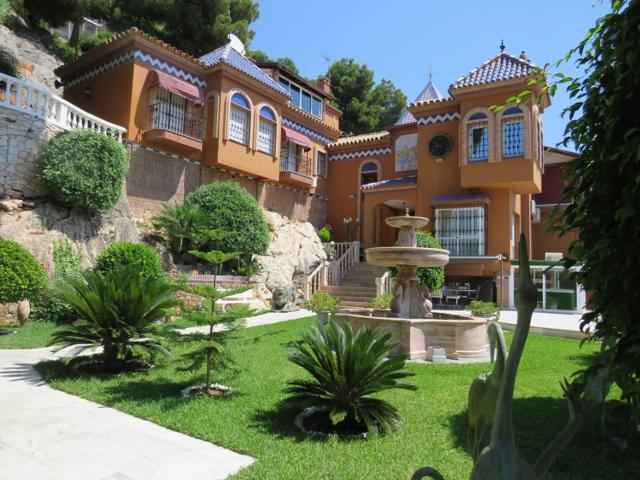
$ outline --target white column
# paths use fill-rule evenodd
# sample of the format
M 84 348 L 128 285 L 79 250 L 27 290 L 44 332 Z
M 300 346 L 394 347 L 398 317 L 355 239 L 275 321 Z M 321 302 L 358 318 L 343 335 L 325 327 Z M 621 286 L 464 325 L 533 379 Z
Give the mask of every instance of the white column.
M 542 278 L 542 310 L 546 310 L 546 275 L 543 271 Z
M 514 268 L 512 265 L 510 268 L 510 272 L 508 280 L 508 287 L 509 301 L 508 305 L 511 309 L 515 308 L 515 283 Z

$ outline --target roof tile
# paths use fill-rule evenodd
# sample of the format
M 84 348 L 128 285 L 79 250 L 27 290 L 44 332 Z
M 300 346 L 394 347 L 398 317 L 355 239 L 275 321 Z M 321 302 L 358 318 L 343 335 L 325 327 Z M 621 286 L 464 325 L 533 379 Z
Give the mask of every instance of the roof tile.
M 279 92 L 289 96 L 289 94 L 276 82 L 249 59 L 237 51 L 229 43 L 199 58 L 199 60 L 209 67 L 220 63 L 224 63 L 231 66 Z
M 451 86 L 452 89 L 457 89 L 517 78 L 529 75 L 532 71 L 534 66 L 530 61 L 505 53 L 500 53 L 481 65 L 455 81 Z
M 439 100 L 444 98 L 440 93 L 430 79 L 428 83 L 425 87 L 420 93 L 413 103 L 429 101 Z M 416 122 L 415 117 L 405 108 L 399 119 L 394 125 L 403 125 L 412 123 Z

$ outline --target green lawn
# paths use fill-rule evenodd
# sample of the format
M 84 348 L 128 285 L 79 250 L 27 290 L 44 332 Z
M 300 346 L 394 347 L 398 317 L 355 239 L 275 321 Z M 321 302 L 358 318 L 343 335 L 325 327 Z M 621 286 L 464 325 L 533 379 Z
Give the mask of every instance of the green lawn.
M 14 324 L 0 325 L 0 349 L 17 349 L 38 348 L 47 346 L 51 336 L 56 327 L 55 323 L 44 321 L 33 320 L 35 321 L 29 321 L 22 327 Z
M 234 386 L 236 393 L 228 398 L 181 398 L 180 389 L 200 381 L 202 377 L 180 370 L 179 356 L 184 346 L 174 348 L 174 360 L 143 374 L 124 374 L 108 377 L 77 377 L 61 364 L 49 362 L 37 367 L 54 387 L 110 406 L 168 427 L 256 457 L 257 462 L 234 477 L 240 479 L 408 479 L 417 467 L 428 465 L 438 468 L 448 480 L 467 480 L 472 464 L 466 450 L 466 402 L 469 385 L 476 376 L 491 369 L 487 364 L 463 365 L 410 365 L 418 391 L 391 391 L 383 396 L 398 405 L 406 423 L 393 434 L 364 440 L 312 439 L 300 436 L 293 425 L 295 412 L 279 411 L 277 407 L 287 380 L 300 375 L 301 371 L 286 360 L 285 345 L 311 324 L 311 318 L 249 329 L 244 335 L 267 334 L 257 343 L 248 342 L 234 347 L 242 373 L 234 378 L 217 379 Z M 581 353 L 578 341 L 530 335 L 516 386 L 515 423 L 518 445 L 526 458 L 533 461 L 566 420 L 566 405 L 558 382 L 579 367 L 582 353 L 594 351 L 595 346 L 586 346 Z M 547 479 L 633 478 L 640 469 L 640 455 L 617 454 L 600 445 L 576 440 L 560 457 Z

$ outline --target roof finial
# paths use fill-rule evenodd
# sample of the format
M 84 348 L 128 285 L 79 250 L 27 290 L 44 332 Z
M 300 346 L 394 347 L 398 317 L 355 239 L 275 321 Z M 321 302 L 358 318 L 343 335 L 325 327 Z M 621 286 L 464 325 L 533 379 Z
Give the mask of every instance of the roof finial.
M 504 52 L 504 51 L 506 47 L 504 43 L 504 40 L 501 40 L 501 43 L 499 48 L 500 48 L 501 53 Z

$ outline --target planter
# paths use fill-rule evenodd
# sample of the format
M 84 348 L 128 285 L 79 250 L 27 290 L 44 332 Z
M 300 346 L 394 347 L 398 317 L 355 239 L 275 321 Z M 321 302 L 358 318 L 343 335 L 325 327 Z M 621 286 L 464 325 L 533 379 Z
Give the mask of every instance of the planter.
M 17 309 L 17 316 L 19 324 L 22 326 L 27 322 L 30 315 L 30 305 L 29 300 L 25 299 L 18 302 Z
M 234 391 L 231 387 L 220 384 L 210 384 L 208 387 L 204 384 L 201 385 L 191 386 L 184 388 L 186 389 L 181 390 L 182 396 L 187 397 L 203 395 L 214 397 L 224 396 L 230 394 Z

